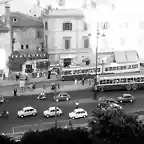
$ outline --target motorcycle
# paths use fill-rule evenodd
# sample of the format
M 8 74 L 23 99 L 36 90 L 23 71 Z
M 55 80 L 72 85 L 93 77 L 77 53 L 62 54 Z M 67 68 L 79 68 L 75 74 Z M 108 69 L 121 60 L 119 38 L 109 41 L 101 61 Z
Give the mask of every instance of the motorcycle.
M 39 100 L 45 100 L 46 99 L 46 95 L 45 94 L 41 95 L 41 94 L 36 98 Z
M 2 96 L 0 99 L 0 103 L 3 103 L 4 102 L 4 98 Z
M 8 117 L 9 116 L 9 112 L 7 110 L 6 112 L 2 112 L 0 113 L 0 117 Z

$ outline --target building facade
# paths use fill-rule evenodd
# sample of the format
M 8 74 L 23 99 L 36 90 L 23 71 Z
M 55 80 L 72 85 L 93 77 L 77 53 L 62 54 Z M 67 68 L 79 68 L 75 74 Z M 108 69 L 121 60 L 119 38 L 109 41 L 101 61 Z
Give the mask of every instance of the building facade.
M 8 70 L 7 65 L 9 56 L 10 56 L 12 52 L 10 48 L 11 46 L 11 42 L 10 44 L 11 39 L 10 36 L 10 32 L 9 28 L 5 26 L 5 25 L 1 20 L 0 23 L 0 55 L 1 59 L 0 68 L 0 75 L 3 71 L 7 76 Z
M 60 9 L 62 10 L 55 10 L 51 11 L 48 15 L 44 14 L 43 14 L 44 34 L 44 43 L 48 50 L 49 56 L 50 61 L 54 62 L 59 61 L 65 66 L 73 64 L 79 64 L 85 59 L 90 59 L 91 63 L 92 61 L 92 50 L 89 42 L 89 38 L 87 29 L 87 25 L 85 21 L 84 20 L 84 16 L 81 10 L 74 10 L 69 9 L 65 10 Z

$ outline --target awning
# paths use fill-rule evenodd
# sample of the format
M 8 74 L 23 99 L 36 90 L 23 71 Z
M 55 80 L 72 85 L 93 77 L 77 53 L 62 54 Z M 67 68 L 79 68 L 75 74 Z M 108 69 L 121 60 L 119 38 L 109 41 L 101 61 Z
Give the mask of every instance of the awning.
M 75 58 L 77 56 L 74 54 L 64 54 L 60 55 L 61 60 L 62 59 L 71 58 Z

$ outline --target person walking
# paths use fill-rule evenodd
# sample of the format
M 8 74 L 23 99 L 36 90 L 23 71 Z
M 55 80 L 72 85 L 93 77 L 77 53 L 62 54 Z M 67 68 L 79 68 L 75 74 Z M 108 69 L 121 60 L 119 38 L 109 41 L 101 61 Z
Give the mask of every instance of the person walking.
M 79 106 L 79 102 L 77 100 L 75 104 L 76 104 L 76 108 L 77 110 Z
M 75 79 L 75 86 L 77 83 L 77 79 Z

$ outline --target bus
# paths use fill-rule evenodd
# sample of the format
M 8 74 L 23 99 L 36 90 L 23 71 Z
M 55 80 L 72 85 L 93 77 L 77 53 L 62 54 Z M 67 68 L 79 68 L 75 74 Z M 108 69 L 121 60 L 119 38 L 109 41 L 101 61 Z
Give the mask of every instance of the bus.
M 124 75 L 126 76 L 122 75 L 118 76 L 119 75 L 115 76 L 108 76 L 100 77 L 98 78 L 97 89 L 98 91 L 103 92 L 105 90 L 109 90 L 124 89 L 129 91 L 132 90 L 137 90 L 139 88 L 143 88 L 144 86 L 144 74 L 136 74 L 134 75 Z
M 140 72 L 140 63 L 138 62 L 134 62 L 136 63 L 115 63 L 100 65 L 97 66 L 97 74 L 99 75 L 114 74 L 119 73 Z M 78 80 L 82 78 L 88 79 L 89 78 L 93 78 L 95 76 L 96 72 L 96 66 L 85 66 L 81 67 L 76 67 L 66 68 L 62 68 L 61 75 L 61 79 L 64 81 L 71 81 L 75 79 L 79 79 Z

